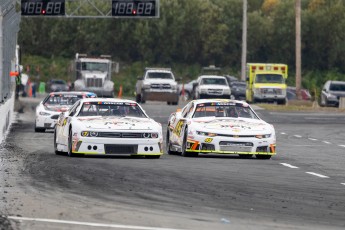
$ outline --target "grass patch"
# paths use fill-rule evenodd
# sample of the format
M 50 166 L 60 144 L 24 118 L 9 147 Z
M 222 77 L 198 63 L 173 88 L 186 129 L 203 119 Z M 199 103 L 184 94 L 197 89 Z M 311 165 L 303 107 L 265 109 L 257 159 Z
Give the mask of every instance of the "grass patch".
M 257 104 L 258 106 L 267 110 L 274 111 L 300 111 L 321 112 L 345 112 L 345 109 L 341 108 L 342 109 L 335 107 L 320 107 L 317 102 L 313 101 L 306 101 L 300 100 L 302 101 L 296 100 L 290 100 L 286 105 L 268 104 L 260 103 L 262 104 Z

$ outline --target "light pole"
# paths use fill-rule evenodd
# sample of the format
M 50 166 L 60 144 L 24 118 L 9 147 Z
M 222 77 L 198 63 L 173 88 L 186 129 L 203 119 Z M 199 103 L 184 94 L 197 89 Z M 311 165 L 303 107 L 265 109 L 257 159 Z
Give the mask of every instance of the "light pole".
M 295 0 L 295 4 L 296 24 L 296 55 L 296 90 L 297 98 L 300 99 L 301 99 L 301 0 Z
M 247 46 L 247 0 L 243 0 L 243 17 L 242 36 L 242 49 L 241 68 L 241 80 L 244 81 L 246 80 L 246 75 L 245 77 L 246 71 L 246 64 Z

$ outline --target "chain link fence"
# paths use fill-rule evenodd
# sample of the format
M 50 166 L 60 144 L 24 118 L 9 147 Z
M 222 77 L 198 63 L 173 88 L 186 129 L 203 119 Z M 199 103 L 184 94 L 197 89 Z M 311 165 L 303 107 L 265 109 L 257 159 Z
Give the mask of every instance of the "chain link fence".
M 18 63 L 19 63 L 16 57 L 17 34 L 19 30 L 20 16 L 20 12 L 16 12 L 16 0 L 0 0 L 0 105 L 10 98 L 12 95 L 12 83 L 10 75 L 11 70 L 13 71 L 19 69 Z

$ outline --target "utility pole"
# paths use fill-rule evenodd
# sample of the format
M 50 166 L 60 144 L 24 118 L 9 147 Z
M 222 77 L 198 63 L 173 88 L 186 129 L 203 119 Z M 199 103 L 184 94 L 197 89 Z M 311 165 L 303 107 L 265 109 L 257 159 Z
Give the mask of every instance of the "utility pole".
M 296 24 L 296 55 L 296 90 L 297 98 L 300 99 L 301 99 L 301 0 L 295 0 L 295 4 Z
M 243 17 L 242 36 L 242 49 L 241 68 L 241 80 L 244 81 L 246 80 L 246 75 L 245 77 L 246 71 L 246 64 L 247 46 L 247 0 L 243 0 Z

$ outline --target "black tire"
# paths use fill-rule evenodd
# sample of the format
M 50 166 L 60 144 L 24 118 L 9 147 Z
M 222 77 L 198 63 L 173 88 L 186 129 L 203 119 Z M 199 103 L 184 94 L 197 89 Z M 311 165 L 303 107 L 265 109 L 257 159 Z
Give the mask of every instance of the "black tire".
M 167 154 L 172 155 L 174 155 L 178 153 L 176 152 L 171 150 L 170 136 L 170 132 L 168 127 L 167 131 L 166 140 L 166 150 Z M 169 128 L 169 123 L 168 126 Z
M 188 152 L 186 151 L 187 137 L 188 133 L 187 130 L 187 126 L 184 134 L 182 147 L 182 151 L 181 155 L 184 157 L 197 157 L 199 153 L 197 152 Z
M 146 155 L 145 158 L 150 159 L 159 159 L 161 155 Z
M 63 153 L 57 150 L 56 135 L 56 128 L 54 131 L 54 150 L 55 154 L 59 155 L 59 154 Z
M 68 156 L 72 157 L 76 155 L 72 153 L 72 128 L 70 128 L 68 138 L 68 153 L 67 151 Z
M 36 121 L 35 124 L 35 130 L 34 128 L 35 132 L 45 132 L 45 128 L 38 128 L 36 125 Z
M 45 132 L 45 129 L 43 128 L 36 128 L 35 126 L 35 132 L 41 132 L 39 133 Z
M 167 105 L 171 105 L 171 102 L 167 102 Z
M 257 160 L 258 159 L 267 160 L 271 158 L 271 155 L 256 155 Z
M 174 105 L 178 105 L 178 101 L 177 102 L 173 102 L 170 104 Z

